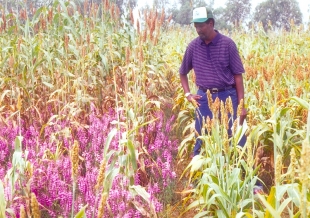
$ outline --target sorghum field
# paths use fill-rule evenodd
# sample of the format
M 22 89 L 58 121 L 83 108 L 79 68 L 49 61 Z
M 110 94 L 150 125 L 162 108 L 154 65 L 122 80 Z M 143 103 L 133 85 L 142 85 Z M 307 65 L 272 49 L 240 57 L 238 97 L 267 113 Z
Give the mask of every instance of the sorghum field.
M 0 59 L 0 217 L 129 217 L 285 217 L 308 217 L 310 213 L 310 143 L 310 32 L 304 26 L 295 26 L 292 20 L 290 32 L 270 29 L 267 33 L 259 24 L 248 30 L 237 28 L 232 33 L 224 32 L 236 41 L 246 69 L 244 77 L 246 94 L 244 101 L 248 110 L 247 125 L 242 126 L 234 125 L 234 137 L 227 138 L 227 115 L 232 112 L 230 102 L 211 101 L 214 119 L 206 118 L 201 155 L 192 157 L 192 148 L 195 139 L 194 122 L 195 107 L 185 99 L 178 77 L 178 69 L 188 42 L 196 36 L 194 28 L 174 26 L 161 10 L 140 12 L 141 21 L 134 24 L 131 10 L 126 16 L 120 16 L 119 8 L 105 0 L 99 5 L 91 4 L 77 5 L 70 1 L 60 1 L 51 6 L 38 9 L 19 7 L 19 11 L 1 12 Z M 264 194 L 253 195 L 253 187 L 258 179 L 264 184 Z M 238 140 L 243 132 L 248 136 L 246 146 L 238 147 Z M 192 91 L 196 89 L 192 81 Z

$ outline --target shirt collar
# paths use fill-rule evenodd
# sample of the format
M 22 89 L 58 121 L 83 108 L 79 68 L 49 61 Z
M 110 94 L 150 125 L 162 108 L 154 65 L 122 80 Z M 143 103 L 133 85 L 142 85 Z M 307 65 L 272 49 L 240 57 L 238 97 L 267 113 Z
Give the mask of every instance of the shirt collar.
M 215 37 L 213 39 L 210 44 L 212 44 L 216 45 L 219 40 L 221 36 L 220 32 L 217 30 L 214 31 L 217 33 Z M 201 39 L 200 38 L 201 44 L 201 45 L 206 43 Z

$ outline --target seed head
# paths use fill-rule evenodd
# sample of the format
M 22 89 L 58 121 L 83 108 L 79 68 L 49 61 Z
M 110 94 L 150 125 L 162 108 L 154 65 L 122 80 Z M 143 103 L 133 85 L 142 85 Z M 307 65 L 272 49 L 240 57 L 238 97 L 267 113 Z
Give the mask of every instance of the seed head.
M 225 104 L 227 112 L 231 114 L 233 116 L 234 111 L 233 108 L 232 101 L 230 97 L 229 96 L 226 100 Z
M 261 101 L 259 92 L 256 90 L 255 89 L 254 93 L 259 105 L 260 105 Z
M 40 16 L 40 21 L 42 30 L 45 30 L 46 28 L 46 21 L 44 17 L 42 16 Z
M 21 111 L 22 105 L 22 100 L 19 94 L 17 101 L 17 103 L 16 108 L 20 111 Z
M 212 96 L 209 90 L 207 90 L 207 91 L 206 95 L 207 93 L 208 105 L 211 111 L 213 102 Z
M 79 155 L 79 147 L 78 140 L 77 142 L 75 139 L 74 144 L 71 151 L 71 161 L 72 167 L 71 165 L 72 171 L 72 177 L 74 181 L 77 177 L 78 173 Z
M 142 42 L 146 42 L 147 36 L 147 28 L 145 27 L 143 34 Z
M 151 24 L 150 27 L 150 39 L 153 40 L 153 38 L 154 34 L 153 34 L 156 27 L 156 22 L 158 14 L 156 10 L 155 12 L 152 13 L 153 16 L 151 17 L 150 24 Z
M 230 100 L 226 99 L 226 103 L 225 101 L 223 112 L 221 112 L 221 114 L 223 121 L 222 119 L 222 124 L 227 131 L 229 127 L 229 118 L 228 114 L 230 109 L 228 109 L 228 101 Z
M 109 9 L 110 5 L 109 4 L 109 0 L 104 0 L 104 5 L 103 3 L 104 7 L 104 10 L 107 11 Z
M 220 101 L 218 97 L 216 97 L 216 98 L 212 105 L 213 106 L 212 110 L 214 117 L 214 118 L 218 118 L 218 114 L 220 107 Z
M 246 142 L 246 146 L 245 144 L 247 151 L 247 162 L 250 167 L 254 165 L 254 161 L 253 152 L 251 140 L 248 138 Z
M 35 194 L 33 193 L 31 193 L 31 207 L 32 217 L 35 218 L 40 218 L 40 214 L 39 205 Z
M 302 144 L 302 148 L 300 162 L 300 177 L 302 184 L 308 185 L 309 184 L 309 180 L 308 176 L 310 172 L 309 168 L 310 164 L 310 157 L 309 159 L 310 153 L 310 148 L 309 141 L 306 139 L 305 139 Z
M 111 6 L 109 10 L 110 15 L 113 20 L 114 20 L 115 14 L 115 4 L 111 4 Z
M 126 47 L 126 65 L 129 65 L 130 63 L 130 56 L 131 56 L 130 52 L 130 48 L 128 47 Z
M 299 86 L 296 90 L 296 96 L 299 97 L 300 97 L 303 92 L 303 89 L 300 87 Z
M 14 58 L 15 57 L 11 56 L 9 58 L 9 66 L 12 70 L 14 66 Z
M 282 95 L 279 91 L 277 94 L 277 100 L 278 102 L 282 100 Z
M 137 32 L 139 36 L 140 34 L 140 24 L 138 19 L 136 24 L 137 26 Z
M 21 205 L 20 208 L 20 218 L 26 218 L 27 217 L 26 214 L 25 209 L 23 205 Z
M 23 9 L 22 9 L 19 11 L 20 15 L 20 19 L 22 20 L 26 20 L 27 19 L 27 15 L 25 10 Z
M 53 19 L 53 8 L 51 8 L 48 12 L 48 22 L 51 23 L 52 23 Z
M 221 101 L 220 106 L 220 110 L 221 124 L 224 125 L 225 120 L 224 116 L 225 118 L 224 114 L 227 114 L 225 112 L 225 108 L 224 103 L 225 102 Z
M 298 66 L 295 73 L 296 77 L 298 81 L 303 81 L 304 80 L 304 76 L 302 71 L 301 66 Z
M 284 95 L 287 100 L 289 97 L 289 90 L 286 88 L 284 91 Z
M 238 119 L 236 119 L 233 124 L 233 128 L 231 129 L 233 129 L 233 133 L 235 133 L 237 128 L 237 122 L 238 124 L 237 120 Z
M 99 173 L 97 179 L 97 184 L 96 182 L 95 189 L 97 190 L 102 186 L 105 176 L 105 169 L 106 165 L 104 160 L 103 159 L 100 166 Z
M 308 115 L 308 110 L 307 109 L 303 109 L 302 112 L 302 121 L 305 123 L 307 123 Z
M 130 20 L 132 25 L 134 25 L 134 20 L 133 11 L 131 7 L 130 10 Z
M 298 166 L 298 162 L 296 156 L 295 150 L 293 147 L 290 152 L 290 159 L 291 159 L 289 168 L 291 171 L 290 177 L 292 181 L 292 183 L 294 182 L 296 174 L 296 170 Z
M 198 108 L 199 107 L 197 101 L 196 100 L 192 98 L 191 101 L 191 102 L 195 108 Z
M 207 116 L 206 121 L 206 126 L 208 134 L 211 134 L 212 126 L 211 120 L 209 116 Z
M 140 63 L 143 63 L 144 61 L 144 54 L 142 46 L 140 46 L 139 49 L 139 59 Z
M 222 121 L 224 121 L 223 125 L 226 130 L 230 129 L 229 128 L 229 120 L 228 115 L 226 112 L 224 115 L 224 120 Z
M 101 198 L 99 204 L 98 213 L 97 217 L 100 218 L 104 217 L 106 202 L 107 197 L 106 193 L 102 193 Z
M 260 87 L 261 91 L 264 91 L 264 81 L 263 80 L 259 80 Z
M 253 127 L 251 126 L 255 125 L 254 120 L 254 112 L 253 111 L 249 111 L 247 117 L 249 125 L 249 127 Z
M 229 141 L 228 134 L 226 129 L 224 129 L 223 132 L 223 144 L 224 152 L 227 156 L 229 153 Z
M 275 182 L 276 184 L 280 184 L 281 183 L 282 167 L 282 157 L 281 155 L 277 155 L 276 159 L 275 174 Z

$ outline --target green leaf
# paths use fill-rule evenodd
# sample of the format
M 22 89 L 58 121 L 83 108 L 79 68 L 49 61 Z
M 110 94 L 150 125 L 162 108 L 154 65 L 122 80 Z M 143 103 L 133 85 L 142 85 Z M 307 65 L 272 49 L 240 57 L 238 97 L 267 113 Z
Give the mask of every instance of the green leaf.
M 23 137 L 21 136 L 16 136 L 15 143 L 15 151 L 22 151 L 22 143 Z
M 292 200 L 291 198 L 288 198 L 283 201 L 278 209 L 279 214 L 280 213 L 284 212 L 283 211 Z
M 271 188 L 269 195 L 267 199 L 267 201 L 274 209 L 276 205 L 276 187 L 274 186 L 272 187 Z
M 0 103 L 1 103 L 6 95 L 12 91 L 10 90 L 6 90 L 2 91 L 2 93 L 0 99 Z
M 185 212 L 193 208 L 201 206 L 205 204 L 206 203 L 204 199 L 202 197 L 194 201 L 189 205 L 187 206 L 184 212 Z
M 41 82 L 48 87 L 52 89 L 54 87 L 53 84 L 51 84 L 47 82 L 43 82 L 45 81 Z
M 191 170 L 189 171 L 194 172 L 198 170 L 203 168 L 200 167 L 202 167 L 205 161 L 204 157 L 200 155 L 195 155 L 191 162 L 189 166 L 191 166 Z
M 243 212 L 239 212 L 238 214 L 237 212 L 236 218 L 242 218 L 247 214 Z M 252 217 L 252 216 L 251 215 L 251 217 Z
M 134 170 L 138 169 L 137 168 L 136 153 L 136 150 L 134 146 L 134 145 L 131 140 L 128 140 L 126 144 L 130 152 L 130 156 L 131 162 L 133 169 Z
M 117 129 L 115 128 L 113 128 L 108 135 L 104 149 L 104 157 L 106 156 L 108 149 L 109 151 L 110 144 L 112 140 L 116 134 L 117 133 Z
M 310 108 L 310 103 L 309 103 L 303 99 L 302 99 L 298 97 L 294 97 L 296 96 L 290 98 L 290 99 L 296 102 L 301 106 L 309 110 Z
M 45 60 L 46 59 L 41 59 L 40 61 L 36 61 L 36 62 L 33 68 L 33 71 L 36 71 L 37 67 L 42 64 Z
M 81 208 L 79 212 L 75 215 L 75 218 L 86 218 L 85 210 L 88 205 L 85 205 L 85 206 Z
M 151 217 L 149 213 L 145 210 L 145 206 L 140 203 L 137 201 L 133 200 L 132 202 L 137 210 L 141 213 L 143 217 Z
M 139 185 L 134 185 L 130 186 L 130 191 L 134 193 L 139 195 L 140 196 L 149 204 L 150 204 L 150 195 L 145 189 L 145 188 Z
M 294 183 L 296 184 L 289 184 L 289 189 L 288 187 L 287 192 L 290 198 L 292 198 L 292 200 L 297 207 L 300 207 L 300 195 L 298 191 L 298 184 Z
M 194 218 L 198 218 L 205 217 L 209 214 L 209 211 L 205 211 L 201 212 L 195 215 Z
M 5 216 L 6 206 L 6 202 L 4 192 L 4 187 L 2 182 L 0 179 L 0 217 L 2 218 L 2 217 L 4 218 Z
M 156 72 L 158 71 L 156 67 L 153 65 L 145 65 L 153 71 Z
M 56 63 L 58 66 L 62 66 L 62 61 L 60 61 L 60 59 L 56 57 L 54 59 Z
M 39 17 L 43 11 L 46 11 L 46 7 L 41 7 L 37 9 L 32 19 L 32 22 L 37 22 L 39 19 Z
M 7 208 L 6 210 L 6 214 L 7 213 L 11 215 L 11 217 L 16 217 L 15 211 L 11 208 Z M 1 216 L 1 218 L 2 218 L 2 217 Z
M 301 214 L 301 212 L 299 210 L 294 216 L 293 218 L 299 218 Z
M 120 168 L 115 166 L 115 161 L 113 160 L 107 173 L 106 179 L 104 181 L 104 189 L 106 193 L 110 193 L 109 192 L 112 186 L 114 178 L 119 174 L 120 170 Z
M 128 113 L 128 117 L 133 121 L 134 121 L 135 116 L 134 112 L 132 108 L 130 108 L 127 113 Z
M 275 210 L 276 202 L 276 197 L 275 199 L 276 192 L 276 188 L 273 186 L 271 189 L 270 193 L 266 201 L 265 197 L 259 194 L 258 195 L 259 198 L 263 204 L 266 208 L 267 210 L 264 217 L 267 218 L 281 218 L 279 213 Z

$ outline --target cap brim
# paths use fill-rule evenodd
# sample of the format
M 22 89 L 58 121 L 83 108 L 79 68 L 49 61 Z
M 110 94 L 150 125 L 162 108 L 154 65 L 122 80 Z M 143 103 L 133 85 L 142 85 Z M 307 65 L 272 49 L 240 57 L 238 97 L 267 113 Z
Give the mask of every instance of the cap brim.
M 210 18 L 196 18 L 198 19 L 194 19 L 190 22 L 193 23 L 202 23 L 208 20 Z

